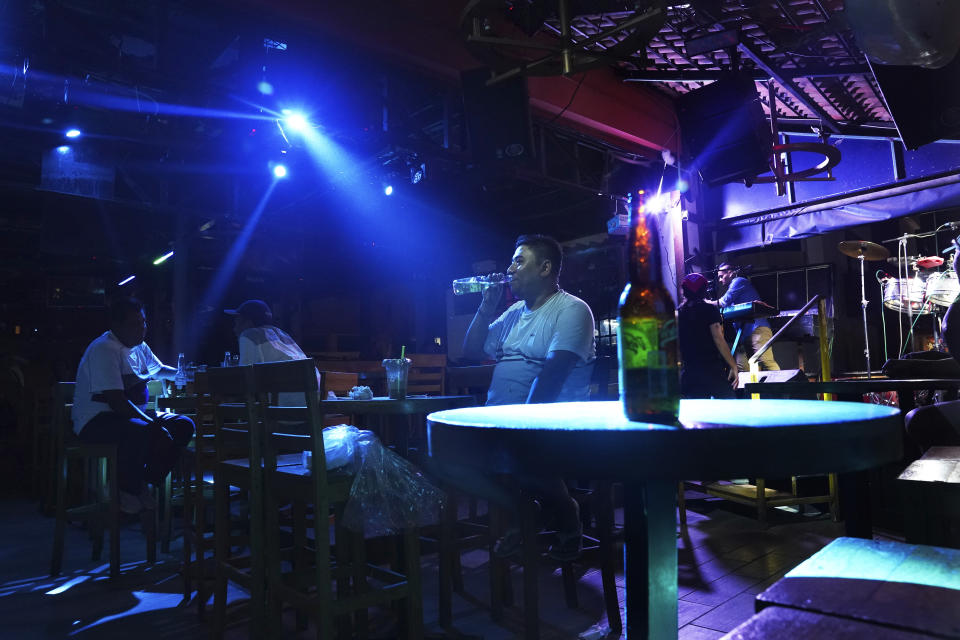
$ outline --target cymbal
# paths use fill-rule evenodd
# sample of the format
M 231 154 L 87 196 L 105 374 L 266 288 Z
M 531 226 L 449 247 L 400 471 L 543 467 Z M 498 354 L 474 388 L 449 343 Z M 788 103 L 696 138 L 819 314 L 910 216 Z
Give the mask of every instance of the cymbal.
M 843 241 L 838 244 L 838 250 L 845 255 L 854 258 L 858 258 L 861 254 L 868 261 L 876 261 L 886 259 L 890 254 L 886 248 L 878 244 L 867 241 Z

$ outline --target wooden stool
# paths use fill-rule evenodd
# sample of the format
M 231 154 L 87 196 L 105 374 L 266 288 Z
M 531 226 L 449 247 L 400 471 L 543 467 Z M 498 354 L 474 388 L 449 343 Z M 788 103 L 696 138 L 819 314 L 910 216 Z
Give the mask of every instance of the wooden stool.
M 756 597 L 757 611 L 772 605 L 832 616 L 939 637 L 960 638 L 960 551 L 938 547 L 842 537 L 835 540 L 789 572 L 780 580 Z
M 960 548 L 960 447 L 932 447 L 919 459 L 910 464 L 900 475 L 897 483 L 903 491 L 905 511 L 905 533 L 907 543 L 928 544 Z
M 88 523 L 93 541 L 92 560 L 99 560 L 102 552 L 104 527 L 108 528 L 110 537 L 110 578 L 114 579 L 120 576 L 119 545 L 119 489 L 117 477 L 117 446 L 113 444 L 91 444 L 82 442 L 73 432 L 70 412 L 75 386 L 74 382 L 60 382 L 55 386 L 52 425 L 55 456 L 55 531 L 51 562 L 51 576 L 59 575 L 62 565 L 66 523 L 72 520 L 82 520 Z M 75 461 L 94 466 L 93 478 L 87 475 L 84 486 L 93 501 L 74 507 L 67 508 L 67 487 L 76 483 L 70 482 L 70 463 Z M 147 561 L 152 564 L 156 561 L 156 511 L 144 511 L 141 515 L 147 546 L 146 553 Z
M 769 606 L 724 636 L 721 640 L 782 640 L 792 638 L 800 638 L 840 640 L 860 640 L 866 638 L 873 640 L 917 640 L 930 637 L 923 634 L 841 617 L 776 606 Z
M 617 632 L 623 630 L 615 579 L 616 558 L 614 553 L 612 488 L 609 482 L 597 483 L 595 491 L 597 514 L 597 538 L 584 535 L 583 553 L 596 552 L 600 557 L 601 578 L 608 624 L 612 631 Z M 520 521 L 521 534 L 524 541 L 521 551 L 519 562 L 523 572 L 524 608 L 524 639 L 531 640 L 539 639 L 539 601 L 538 568 L 542 555 L 537 541 L 540 534 L 536 520 L 537 509 L 532 499 L 526 501 L 521 510 Z M 502 616 L 502 605 L 496 600 L 501 597 L 503 604 L 512 605 L 512 590 L 507 567 L 510 559 L 495 559 L 491 543 L 491 585 L 495 592 L 491 594 L 493 618 L 498 621 L 498 615 Z M 578 606 L 574 560 L 560 563 L 567 608 L 574 608 Z M 554 532 L 544 532 L 548 535 Z

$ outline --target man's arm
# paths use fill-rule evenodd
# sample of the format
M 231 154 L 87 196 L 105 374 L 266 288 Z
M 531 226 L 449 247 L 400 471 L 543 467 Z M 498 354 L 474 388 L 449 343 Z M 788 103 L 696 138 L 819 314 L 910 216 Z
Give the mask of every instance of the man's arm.
M 490 286 L 483 291 L 482 301 L 465 335 L 463 346 L 463 353 L 468 359 L 477 360 L 482 360 L 484 356 L 483 348 L 489 331 L 489 325 L 496 316 L 496 311 L 502 294 L 503 286 Z
M 711 336 L 716 347 L 729 368 L 728 375 L 728 380 L 733 383 L 737 382 L 738 370 L 738 365 L 732 354 L 730 349 L 725 340 L 720 323 L 712 323 L 710 327 Z
M 579 356 L 571 351 L 559 350 L 548 353 L 544 366 L 532 385 L 526 403 L 548 403 L 556 401 L 568 376 L 579 361 Z
M 112 411 L 126 418 L 143 420 L 147 422 L 153 422 L 153 420 L 125 396 L 124 391 L 114 389 L 100 392 L 104 400 L 109 406 Z
M 161 380 L 175 381 L 176 369 L 166 365 L 162 365 L 159 371 L 155 372 L 151 377 L 154 379 Z

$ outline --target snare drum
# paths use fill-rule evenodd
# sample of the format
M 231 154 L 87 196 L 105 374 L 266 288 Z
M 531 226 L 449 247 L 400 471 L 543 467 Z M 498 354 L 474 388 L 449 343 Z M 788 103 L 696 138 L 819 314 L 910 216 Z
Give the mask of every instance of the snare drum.
M 933 305 L 923 300 L 925 291 L 924 282 L 918 278 L 899 279 L 892 278 L 883 282 L 883 303 L 887 308 L 904 313 L 923 314 L 931 314 Z
M 926 284 L 926 297 L 931 303 L 942 306 L 950 306 L 957 298 L 960 293 L 960 283 L 955 272 L 951 271 L 943 271 L 931 275 Z

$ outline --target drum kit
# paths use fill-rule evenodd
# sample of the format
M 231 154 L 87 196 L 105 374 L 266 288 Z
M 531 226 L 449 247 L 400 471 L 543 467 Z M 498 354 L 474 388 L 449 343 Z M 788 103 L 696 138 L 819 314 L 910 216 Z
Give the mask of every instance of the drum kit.
M 872 376 L 866 314 L 867 302 L 865 289 L 864 266 L 865 261 L 889 261 L 898 263 L 898 277 L 888 276 L 880 280 L 882 286 L 884 307 L 908 315 L 911 336 L 914 323 L 914 316 L 936 315 L 951 305 L 960 294 L 960 283 L 954 270 L 938 271 L 934 270 L 944 265 L 944 258 L 938 256 L 924 257 L 913 257 L 899 256 L 891 259 L 889 250 L 878 244 L 867 241 L 844 241 L 839 243 L 838 250 L 845 255 L 860 260 L 861 298 L 865 339 L 865 353 L 868 377 Z M 934 325 L 936 333 L 938 324 L 935 320 Z

